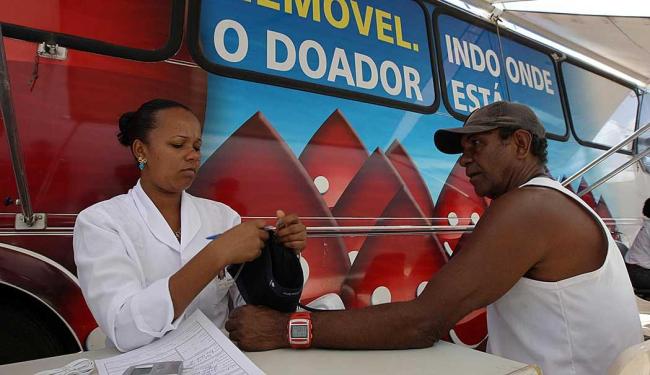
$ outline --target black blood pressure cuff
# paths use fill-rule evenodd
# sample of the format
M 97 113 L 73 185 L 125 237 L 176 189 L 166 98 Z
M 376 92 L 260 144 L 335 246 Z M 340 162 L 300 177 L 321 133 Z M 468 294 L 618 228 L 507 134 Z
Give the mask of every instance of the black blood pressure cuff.
M 259 257 L 252 261 L 241 264 L 230 265 L 227 269 L 231 276 L 235 278 L 238 289 L 247 304 L 266 306 L 282 312 L 294 312 L 300 300 L 304 279 L 299 259 L 292 250 L 286 247 L 279 242 L 273 231 L 269 231 L 269 237 L 264 246 Z

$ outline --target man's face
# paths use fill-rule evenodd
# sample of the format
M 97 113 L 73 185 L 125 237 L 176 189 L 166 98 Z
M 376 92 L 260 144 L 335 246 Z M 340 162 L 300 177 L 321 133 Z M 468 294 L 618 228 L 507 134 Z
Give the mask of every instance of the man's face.
M 461 166 L 466 167 L 466 175 L 469 177 L 477 195 L 487 197 L 493 199 L 503 194 L 507 191 L 513 163 L 516 160 L 515 155 L 515 148 L 511 138 L 504 140 L 500 138 L 498 129 L 482 133 L 463 135 L 461 139 L 461 144 L 463 151 L 459 161 Z

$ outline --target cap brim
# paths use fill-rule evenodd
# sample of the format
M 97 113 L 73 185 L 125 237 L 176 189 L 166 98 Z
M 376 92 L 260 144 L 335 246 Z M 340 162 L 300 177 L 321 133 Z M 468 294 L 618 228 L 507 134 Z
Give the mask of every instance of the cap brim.
M 462 153 L 461 139 L 463 135 L 480 133 L 490 131 L 498 128 L 498 125 L 476 125 L 470 126 L 437 130 L 434 135 L 434 142 L 436 146 L 441 152 L 449 154 L 457 154 Z

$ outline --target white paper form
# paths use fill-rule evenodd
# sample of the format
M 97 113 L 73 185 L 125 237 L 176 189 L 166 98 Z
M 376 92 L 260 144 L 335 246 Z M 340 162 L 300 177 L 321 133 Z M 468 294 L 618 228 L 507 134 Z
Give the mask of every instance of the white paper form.
M 95 364 L 100 375 L 122 375 L 127 368 L 133 365 L 164 361 L 183 361 L 183 375 L 255 375 L 264 373 L 227 338 L 203 313 L 197 310 L 173 331 L 168 333 L 160 339 L 138 349 L 106 359 L 96 360 Z

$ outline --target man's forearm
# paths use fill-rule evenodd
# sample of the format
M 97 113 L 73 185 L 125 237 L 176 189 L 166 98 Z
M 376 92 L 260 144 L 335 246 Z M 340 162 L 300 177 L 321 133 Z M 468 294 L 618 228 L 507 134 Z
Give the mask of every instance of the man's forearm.
M 312 313 L 312 319 L 313 347 L 349 349 L 397 349 L 420 348 L 432 346 L 440 337 L 441 324 L 437 323 L 435 317 L 426 316 L 427 312 L 422 310 L 415 301 L 380 305 L 362 309 L 341 311 L 335 311 Z
M 315 312 L 311 314 L 312 326 L 312 347 L 339 349 L 399 349 L 422 348 L 431 346 L 448 332 L 458 320 L 471 310 L 469 304 L 459 302 L 457 296 L 453 295 L 449 298 L 440 297 L 441 293 L 431 294 L 425 299 L 424 293 L 415 300 L 407 302 L 398 302 L 349 310 Z M 244 306 L 233 311 L 225 327 L 229 331 L 231 339 L 243 350 L 252 351 L 268 350 L 289 347 L 287 330 L 290 314 L 282 313 L 265 307 L 255 306 Z

